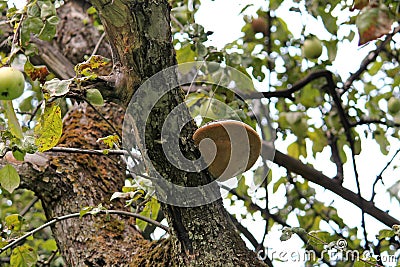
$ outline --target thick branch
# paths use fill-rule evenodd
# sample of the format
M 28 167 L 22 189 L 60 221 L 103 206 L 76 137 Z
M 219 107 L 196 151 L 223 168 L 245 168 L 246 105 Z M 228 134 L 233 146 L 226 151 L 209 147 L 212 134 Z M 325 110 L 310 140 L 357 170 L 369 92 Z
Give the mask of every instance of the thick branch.
M 294 99 L 294 98 L 293 94 L 298 91 L 299 91 L 305 86 L 310 83 L 310 82 L 319 78 L 325 77 L 327 80 L 332 79 L 332 74 L 330 71 L 324 70 L 318 70 L 310 73 L 304 78 L 294 84 L 289 88 L 284 90 L 264 92 L 255 92 L 247 94 L 245 94 L 241 93 L 240 95 L 245 99 L 252 99 L 271 98 L 278 97 L 276 98 L 281 98 L 281 97 L 285 98 Z
M 276 151 L 275 154 L 274 162 L 279 165 L 286 168 L 290 171 L 302 176 L 302 177 L 323 187 L 324 188 L 329 190 L 346 200 L 352 203 L 358 207 L 364 212 L 370 215 L 379 221 L 391 227 L 395 224 L 400 224 L 400 221 L 392 216 L 376 207 L 373 202 L 366 200 L 362 198 L 357 194 L 339 184 L 332 179 L 326 176 L 320 172 L 305 164 L 300 161 L 289 156 L 279 151 Z M 268 150 L 268 144 L 263 142 L 263 146 L 267 146 Z
M 55 75 L 61 79 L 67 79 L 71 78 L 75 76 L 74 66 L 62 53 L 56 44 L 43 41 L 37 38 L 34 38 L 33 41 L 38 47 L 39 55 L 32 58 L 32 62 L 35 64 L 45 64 Z

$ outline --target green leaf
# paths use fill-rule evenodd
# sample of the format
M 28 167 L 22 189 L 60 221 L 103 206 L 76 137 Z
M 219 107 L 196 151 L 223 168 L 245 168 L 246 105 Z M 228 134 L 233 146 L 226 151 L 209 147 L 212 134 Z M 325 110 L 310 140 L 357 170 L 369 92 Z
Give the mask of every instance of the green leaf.
M 87 12 L 88 15 L 93 15 L 97 13 L 97 9 L 96 11 L 95 7 L 92 6 L 88 8 L 86 12 Z
M 107 58 L 99 55 L 94 55 L 92 56 L 91 56 L 84 62 L 77 64 L 74 69 L 77 74 L 80 75 L 91 78 L 95 78 L 97 75 L 95 70 L 100 69 L 106 66 L 110 63 L 110 59 Z
M 230 75 L 229 76 L 235 83 L 236 88 L 240 89 L 241 92 L 247 93 L 256 91 L 254 85 L 254 84 L 246 70 L 242 68 L 240 68 L 230 71 Z
M 50 251 L 56 251 L 57 249 L 57 245 L 55 240 L 54 239 L 50 239 L 48 240 L 47 240 L 40 244 L 40 247 L 45 250 Z
M 89 206 L 87 207 L 85 207 L 81 209 L 79 213 L 80 213 L 80 218 L 81 218 L 92 211 L 94 208 L 95 207 Z
M 300 103 L 305 106 L 304 107 L 308 108 L 312 107 L 316 107 L 320 105 L 322 101 L 322 98 L 320 92 L 317 88 L 312 87 L 311 85 L 306 85 L 300 93 Z
M 44 27 L 41 30 L 38 36 L 41 40 L 47 41 L 51 41 L 54 37 L 56 34 L 56 27 L 59 21 L 58 17 L 54 16 L 46 20 Z
M 299 144 L 300 145 L 305 146 L 305 145 L 302 139 L 306 137 L 307 136 L 308 126 L 307 119 L 306 117 L 302 117 L 301 120 L 296 122 L 291 129 L 292 129 L 293 133 L 297 136 Z
M 16 247 L 12 252 L 10 259 L 10 265 L 14 267 L 28 267 L 35 266 L 35 265 L 37 261 L 37 254 L 33 248 L 27 245 L 21 245 L 23 246 Z
M 353 266 L 354 267 L 365 267 L 370 266 L 370 265 L 362 261 L 356 261 Z
M 281 4 L 282 4 L 283 0 L 271 0 L 270 3 L 270 8 L 271 10 L 275 10 L 278 9 Z
M 28 7 L 28 12 L 27 10 L 28 17 L 39 17 L 40 15 L 40 9 L 38 5 L 37 6 L 37 2 L 33 1 L 31 2 L 29 2 Z
M 26 27 L 29 32 L 35 34 L 39 34 L 40 32 L 40 31 L 44 25 L 43 21 L 40 18 L 36 17 L 29 17 L 24 21 L 23 26 L 24 27 Z
M 313 155 L 315 158 L 316 153 L 321 152 L 322 152 L 324 148 L 328 145 L 328 141 L 326 137 L 324 132 L 320 129 L 314 129 L 314 131 L 312 132 L 310 131 L 307 133 L 309 138 L 312 142 L 312 149 Z
M 395 232 L 391 229 L 383 229 L 381 230 L 380 230 L 378 235 L 377 236 L 378 239 L 381 239 L 390 238 L 394 236 L 395 236 Z
M 381 69 L 383 65 L 383 61 L 376 61 L 372 64 L 371 68 L 368 69 L 368 73 L 372 76 L 376 75 L 380 69 Z
M 301 234 L 305 234 L 307 233 L 305 229 L 300 227 L 293 227 L 292 229 L 293 233 L 295 233 L 299 235 Z
M 50 106 L 46 106 L 44 112 L 41 116 L 37 125 L 36 125 L 34 130 L 36 139 L 35 143 L 41 153 L 42 152 L 49 150 L 57 144 L 61 136 L 62 132 L 62 127 L 61 110 L 58 105 L 52 105 Z
M 8 242 L 6 241 L 2 241 L 0 238 L 0 249 L 6 246 L 7 244 L 8 246 Z
M 385 135 L 385 131 L 380 127 L 379 128 L 378 126 L 376 131 L 374 131 L 373 136 L 376 142 L 379 144 L 382 154 L 387 155 L 388 153 L 388 148 L 390 144 L 388 140 Z
M 328 32 L 329 32 L 335 35 L 337 34 L 338 27 L 337 24 L 337 19 L 329 13 L 325 12 L 325 10 L 323 10 L 327 7 L 325 5 L 318 7 L 319 10 L 319 14 L 321 18 L 323 21 L 324 25 Z
M 21 30 L 21 43 L 22 47 L 26 47 L 31 39 L 31 34 L 39 34 L 40 30 L 43 26 L 43 22 L 40 18 L 34 17 L 29 17 L 22 23 Z
M 17 214 L 11 214 L 13 215 L 9 215 L 5 218 L 5 222 L 9 230 L 16 231 L 20 231 L 22 227 L 23 223 L 23 218 L 21 215 Z
M 301 121 L 301 120 L 304 115 L 304 113 L 302 112 L 287 112 L 289 113 L 285 113 L 286 119 L 287 122 L 292 126 Z
M 288 146 L 287 150 L 289 155 L 297 159 L 301 156 L 306 157 L 307 155 L 305 144 L 304 142 L 294 141 L 296 142 L 294 142 Z
M 6 190 L 11 193 L 20 185 L 20 177 L 19 175 L 13 166 L 9 164 L 5 165 L 0 171 L 0 185 Z
M 206 56 L 208 52 L 207 48 L 206 47 L 203 43 L 199 42 L 196 42 L 196 49 L 198 56 L 198 57 L 202 58 Z
M 17 161 L 23 161 L 26 154 L 27 153 L 19 149 L 15 149 L 17 150 L 13 150 L 12 153 L 14 157 Z
M 43 1 L 39 1 L 37 2 L 39 7 L 40 7 L 41 14 L 40 15 L 43 20 L 49 17 L 56 15 L 56 10 L 54 5 L 51 1 L 47 0 Z
M 176 51 L 176 57 L 179 64 L 187 62 L 191 62 L 195 60 L 196 54 L 192 49 L 190 44 L 186 44 L 180 49 Z M 179 70 L 181 70 L 180 68 Z
M 290 239 L 292 236 L 294 232 L 293 233 L 292 228 L 286 227 L 284 227 L 282 231 L 282 235 L 280 236 L 280 240 L 282 241 L 286 241 Z
M 285 183 L 286 183 L 287 179 L 284 175 L 283 177 L 281 177 L 278 181 L 274 183 L 273 188 L 273 193 L 276 193 L 278 189 L 280 186 L 281 185 Z
M 249 186 L 246 185 L 245 180 L 246 180 L 244 176 L 241 176 L 238 182 L 238 184 L 236 188 L 236 191 L 239 196 L 246 196 L 248 195 L 247 191 L 248 193 Z
M 152 197 L 150 201 L 146 203 L 146 204 L 143 210 L 140 214 L 144 216 L 152 219 L 155 220 L 157 219 L 158 213 L 160 209 L 160 204 L 157 200 L 156 198 Z M 140 230 L 144 231 L 148 223 L 139 219 L 136 219 L 136 223 Z
M 328 57 L 331 62 L 332 62 L 336 59 L 337 51 L 337 47 L 338 41 L 336 40 L 332 40 L 330 41 L 324 41 L 324 44 L 327 49 L 328 53 Z M 355 33 L 353 32 L 352 32 L 353 34 Z
M 240 15 L 250 7 L 255 5 L 253 4 L 248 4 L 244 7 L 243 7 L 239 13 L 239 15 Z
M 23 112 L 28 112 L 32 110 L 33 106 L 32 104 L 33 96 L 30 96 L 25 98 L 20 102 L 19 106 L 19 110 Z

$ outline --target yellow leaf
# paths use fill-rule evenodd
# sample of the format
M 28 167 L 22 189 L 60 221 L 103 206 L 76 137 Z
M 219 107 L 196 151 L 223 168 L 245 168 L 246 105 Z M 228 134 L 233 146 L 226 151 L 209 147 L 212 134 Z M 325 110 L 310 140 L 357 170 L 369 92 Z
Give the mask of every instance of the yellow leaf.
M 61 136 L 62 132 L 62 127 L 61 110 L 58 105 L 52 105 L 50 106 L 46 106 L 44 113 L 40 116 L 39 122 L 36 126 L 34 130 L 35 134 L 35 143 L 37 146 L 39 151 L 42 152 L 49 150 L 57 144 Z

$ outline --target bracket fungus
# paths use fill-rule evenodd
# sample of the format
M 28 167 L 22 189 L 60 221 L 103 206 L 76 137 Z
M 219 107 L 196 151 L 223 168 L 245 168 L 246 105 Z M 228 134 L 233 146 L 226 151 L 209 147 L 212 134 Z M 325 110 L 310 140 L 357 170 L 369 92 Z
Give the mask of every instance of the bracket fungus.
M 209 123 L 201 127 L 194 133 L 193 138 L 196 145 L 199 149 L 211 175 L 215 178 L 224 181 L 244 172 L 251 168 L 257 160 L 260 154 L 261 148 L 261 140 L 257 132 L 248 125 L 242 122 L 233 120 L 222 120 Z

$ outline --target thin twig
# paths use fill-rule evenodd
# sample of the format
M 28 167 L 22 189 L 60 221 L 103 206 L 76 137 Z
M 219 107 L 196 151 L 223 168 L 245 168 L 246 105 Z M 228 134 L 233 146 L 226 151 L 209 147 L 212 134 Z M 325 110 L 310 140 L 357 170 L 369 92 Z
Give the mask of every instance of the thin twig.
M 15 246 L 32 235 L 44 229 L 49 226 L 53 225 L 58 222 L 69 219 L 74 218 L 81 217 L 81 213 L 75 213 L 66 215 L 57 217 L 38 227 L 29 232 L 22 236 L 0 249 L 0 254 L 10 248 Z M 113 214 L 122 215 L 139 219 L 154 225 L 168 232 L 169 232 L 169 227 L 165 226 L 158 222 L 142 215 L 135 213 L 125 211 L 115 210 L 101 210 L 97 213 L 102 214 Z M 82 216 L 93 215 L 92 213 L 87 213 Z
M 400 123 L 396 123 L 391 121 L 383 121 L 379 119 L 362 119 L 358 121 L 350 124 L 350 127 L 355 127 L 360 125 L 371 124 L 379 124 L 384 125 L 388 127 L 400 127 Z
M 173 22 L 177 24 L 180 29 L 180 32 L 183 32 L 185 30 L 183 25 L 171 14 L 170 17 Z
M 45 261 L 44 260 L 43 265 L 48 266 L 49 266 L 52 260 L 54 259 L 58 252 L 58 250 L 54 250 L 56 251 L 53 251 L 49 258 Z
M 104 116 L 98 109 L 85 98 L 83 100 L 99 115 L 102 119 L 103 120 L 109 125 L 114 133 L 118 136 L 120 140 L 122 140 L 122 136 L 120 134 L 116 129 L 112 123 L 107 119 Z
M 41 107 L 43 102 L 45 101 L 43 100 L 41 100 L 36 107 L 34 111 L 33 111 L 31 116 L 28 122 L 27 123 L 28 127 L 29 125 L 33 120 L 36 115 Z
M 395 153 L 391 159 L 382 170 L 377 176 L 373 184 L 372 194 L 370 202 L 371 201 L 373 201 L 375 197 L 376 193 L 375 188 L 379 180 L 382 180 L 382 176 L 383 174 L 391 164 L 399 153 L 400 151 L 400 149 L 398 149 Z
M 39 199 L 39 198 L 35 196 L 28 204 L 20 213 L 21 216 L 24 216 L 30 209 Z

